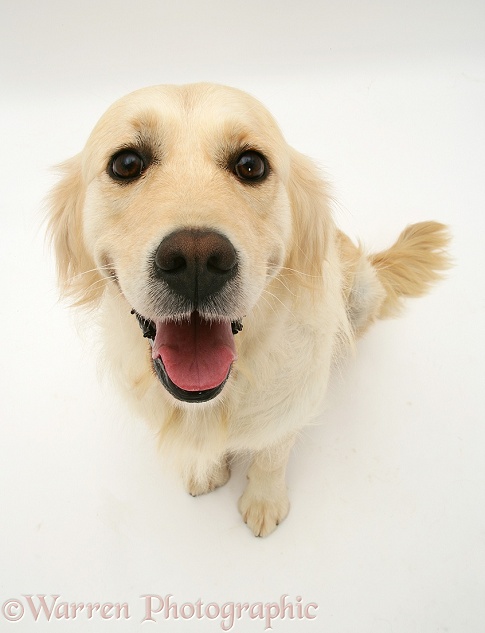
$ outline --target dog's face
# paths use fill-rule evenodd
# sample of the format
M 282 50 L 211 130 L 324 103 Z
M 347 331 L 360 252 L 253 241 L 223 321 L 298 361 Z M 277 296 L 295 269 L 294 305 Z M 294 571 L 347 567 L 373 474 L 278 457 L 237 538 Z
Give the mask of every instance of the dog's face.
M 170 394 L 180 401 L 201 402 L 209 400 L 221 393 L 236 357 L 234 336 L 241 328 L 241 320 L 265 299 L 264 292 L 283 267 L 303 273 L 307 279 L 320 277 L 329 218 L 324 189 L 312 163 L 287 146 L 274 120 L 258 101 L 236 89 L 205 84 L 182 86 L 160 86 L 140 90 L 116 102 L 97 123 L 82 153 L 64 164 L 65 176 L 54 190 L 51 203 L 50 229 L 54 240 L 61 286 L 81 304 L 95 303 L 102 295 L 107 283 L 115 283 L 152 344 L 152 359 L 157 375 Z
M 220 393 L 235 358 L 233 337 L 243 317 L 251 311 L 271 279 L 278 273 L 287 256 L 291 235 L 292 217 L 286 185 L 289 168 L 289 150 L 273 120 L 257 101 L 236 90 L 217 86 L 195 85 L 180 87 L 154 87 L 136 92 L 115 103 L 96 125 L 82 154 L 82 171 L 85 188 L 82 219 L 84 245 L 96 268 L 105 276 L 115 280 L 153 344 L 153 359 L 159 376 L 172 395 L 183 401 L 204 401 Z

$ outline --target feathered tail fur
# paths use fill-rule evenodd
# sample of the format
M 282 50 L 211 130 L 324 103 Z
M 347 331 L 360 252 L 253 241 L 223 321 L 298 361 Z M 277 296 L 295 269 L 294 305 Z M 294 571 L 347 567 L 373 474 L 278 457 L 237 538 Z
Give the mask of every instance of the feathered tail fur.
M 441 278 L 445 270 L 450 267 L 450 260 L 446 249 L 450 240 L 447 226 L 431 221 L 410 225 L 402 232 L 397 240 L 389 249 L 373 254 L 366 254 L 361 247 L 356 247 L 344 233 L 339 233 L 340 250 L 344 268 L 347 309 L 350 321 L 356 335 L 362 334 L 375 319 L 396 316 L 402 308 L 403 299 L 410 297 L 419 297 L 426 293 L 434 282 Z

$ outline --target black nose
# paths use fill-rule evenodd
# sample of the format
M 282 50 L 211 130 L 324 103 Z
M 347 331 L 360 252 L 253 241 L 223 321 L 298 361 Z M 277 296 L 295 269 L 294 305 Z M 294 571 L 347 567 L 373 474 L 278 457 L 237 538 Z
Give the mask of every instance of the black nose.
M 237 269 L 237 253 L 229 239 L 215 231 L 194 229 L 185 229 L 174 232 L 162 240 L 155 253 L 154 262 L 154 269 L 155 277 L 164 281 L 173 291 L 193 301 L 197 304 L 203 299 L 220 291 L 227 282 L 235 276 Z

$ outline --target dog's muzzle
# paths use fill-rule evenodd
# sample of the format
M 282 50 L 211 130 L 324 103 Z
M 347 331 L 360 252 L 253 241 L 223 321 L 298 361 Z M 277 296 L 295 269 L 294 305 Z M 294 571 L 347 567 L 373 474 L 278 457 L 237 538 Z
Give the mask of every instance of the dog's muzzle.
M 159 380 L 172 396 L 184 402 L 205 402 L 217 396 L 225 385 L 237 356 L 233 336 L 242 329 L 241 320 L 229 318 L 226 314 L 230 312 L 227 296 L 233 295 L 228 288 L 235 279 L 238 271 L 237 251 L 228 238 L 214 231 L 197 229 L 184 229 L 172 233 L 163 239 L 154 253 L 150 272 L 151 282 L 150 290 L 156 304 L 159 293 L 163 298 L 162 302 L 166 307 L 160 319 L 150 320 L 133 310 L 146 337 L 151 343 L 154 368 Z

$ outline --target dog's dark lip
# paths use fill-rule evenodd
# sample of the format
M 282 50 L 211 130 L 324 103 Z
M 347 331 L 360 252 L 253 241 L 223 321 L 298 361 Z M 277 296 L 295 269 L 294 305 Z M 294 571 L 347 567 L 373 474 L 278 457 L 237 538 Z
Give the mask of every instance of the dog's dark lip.
M 155 339 L 156 329 L 155 323 L 151 320 L 140 315 L 135 309 L 131 309 L 131 314 L 135 316 L 143 333 L 143 337 L 149 339 L 153 341 Z
M 197 403 L 206 402 L 216 397 L 222 390 L 229 376 L 229 373 L 221 384 L 211 389 L 200 391 L 190 391 L 182 389 L 173 383 L 166 371 L 161 358 L 157 358 L 152 361 L 156 374 L 160 381 L 167 390 L 175 399 L 188 403 Z
M 163 363 L 162 359 L 159 357 L 151 360 L 155 371 L 158 378 L 167 391 L 176 399 L 188 403 L 200 403 L 209 401 L 219 395 L 224 387 L 230 375 L 230 370 L 224 380 L 217 386 L 207 390 L 199 391 L 188 391 L 177 386 L 169 377 Z M 131 309 L 131 314 L 135 315 L 144 337 L 148 339 L 152 346 L 156 335 L 156 327 L 155 322 L 141 315 L 135 309 Z M 234 336 L 243 329 L 242 319 L 231 321 L 231 328 Z

